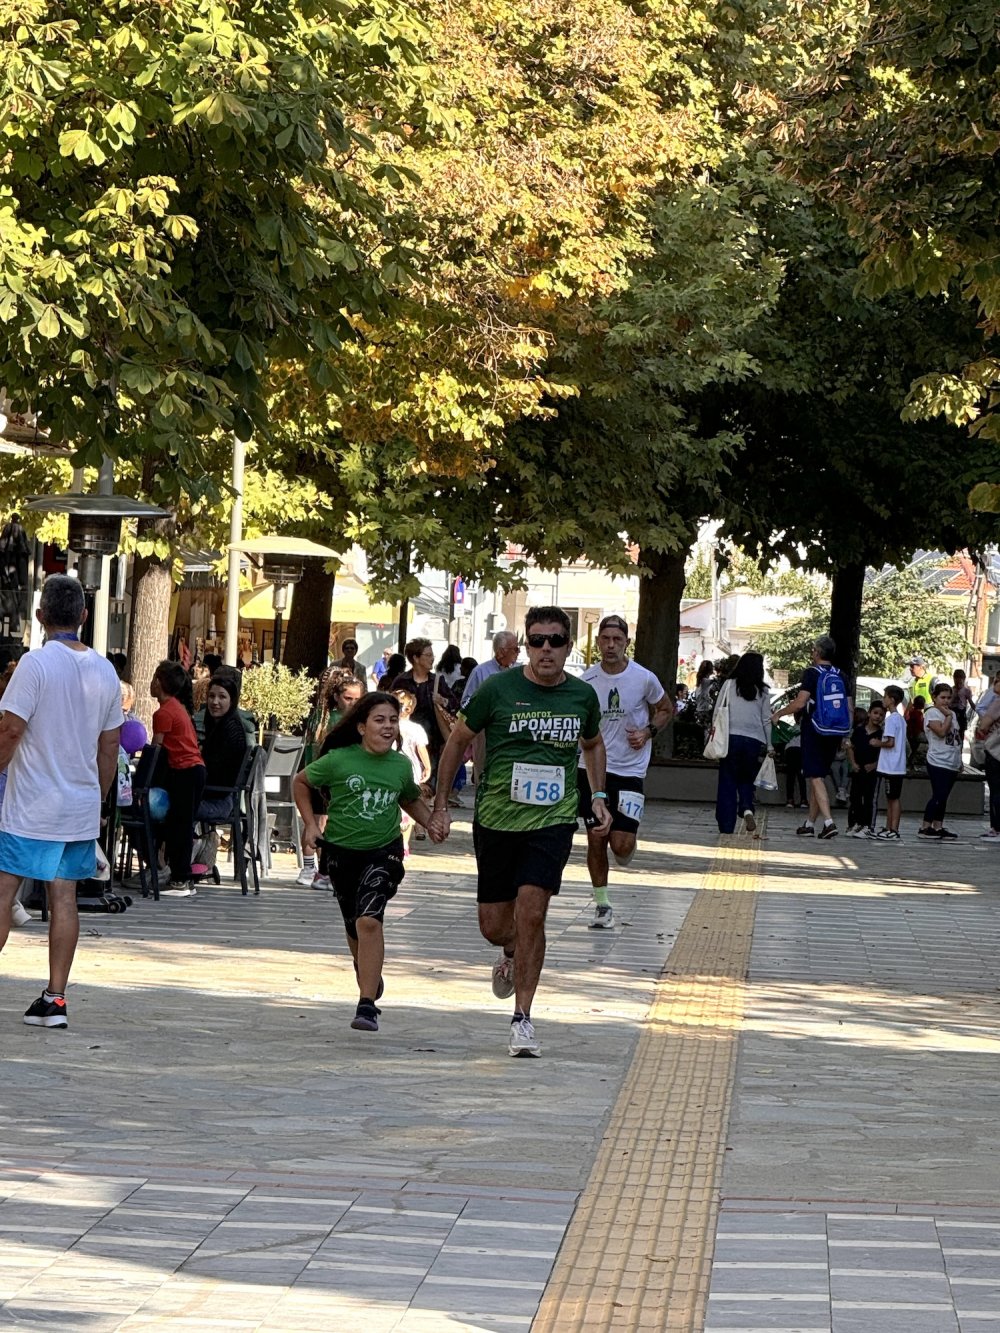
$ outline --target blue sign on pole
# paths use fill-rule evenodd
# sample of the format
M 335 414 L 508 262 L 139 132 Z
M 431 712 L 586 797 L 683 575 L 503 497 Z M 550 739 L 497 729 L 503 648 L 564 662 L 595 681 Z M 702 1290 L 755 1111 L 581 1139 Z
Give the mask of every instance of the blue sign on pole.
M 462 577 L 458 576 L 453 583 L 453 593 L 452 598 L 454 606 L 463 605 L 465 601 L 466 584 Z

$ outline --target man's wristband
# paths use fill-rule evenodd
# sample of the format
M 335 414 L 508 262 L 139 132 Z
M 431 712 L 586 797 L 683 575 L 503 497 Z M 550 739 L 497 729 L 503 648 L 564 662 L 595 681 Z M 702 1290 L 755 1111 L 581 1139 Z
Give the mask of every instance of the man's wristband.
M 658 728 L 652 723 L 648 723 L 648 728 L 650 735 L 650 739 L 653 739 L 658 733 Z
M 448 807 L 432 807 L 432 814 L 443 813 L 447 813 Z
M 599 799 L 607 801 L 607 793 L 599 790 L 591 792 L 591 800 Z

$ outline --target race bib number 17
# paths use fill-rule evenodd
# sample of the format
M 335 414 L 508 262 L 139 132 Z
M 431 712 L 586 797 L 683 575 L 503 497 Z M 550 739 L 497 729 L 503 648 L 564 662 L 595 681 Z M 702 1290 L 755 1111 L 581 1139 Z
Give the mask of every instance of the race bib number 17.
M 565 771 L 560 767 L 549 765 L 535 765 L 523 763 L 515 763 L 513 768 L 510 792 L 511 800 L 516 803 L 535 806 L 554 806 L 562 800 L 565 793 Z
M 644 794 L 632 791 L 619 791 L 617 804 L 618 812 L 625 818 L 640 822 L 643 816 L 645 799 Z

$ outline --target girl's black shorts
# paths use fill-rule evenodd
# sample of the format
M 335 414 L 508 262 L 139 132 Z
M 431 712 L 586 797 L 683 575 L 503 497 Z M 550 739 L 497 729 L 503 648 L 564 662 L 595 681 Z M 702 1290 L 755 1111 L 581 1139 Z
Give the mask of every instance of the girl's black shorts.
M 343 917 L 346 931 L 351 938 L 357 939 L 356 921 L 360 917 L 368 917 L 383 922 L 387 902 L 394 896 L 404 876 L 403 841 L 401 837 L 380 848 L 361 850 L 344 847 L 324 840 L 318 844 L 328 874 Z

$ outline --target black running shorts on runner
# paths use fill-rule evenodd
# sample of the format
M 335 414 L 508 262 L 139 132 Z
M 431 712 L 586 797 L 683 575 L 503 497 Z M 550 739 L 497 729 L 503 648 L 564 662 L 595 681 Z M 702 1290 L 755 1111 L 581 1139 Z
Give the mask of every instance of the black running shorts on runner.
M 383 922 L 387 902 L 395 895 L 404 875 L 402 837 L 381 848 L 365 850 L 350 849 L 331 843 L 322 843 L 327 871 L 343 917 L 346 931 L 351 938 L 357 939 L 356 921 L 360 917 L 368 917 Z
M 477 900 L 481 903 L 495 903 L 515 901 L 520 886 L 533 885 L 557 894 L 560 888 L 563 870 L 569 857 L 576 825 L 560 824 L 536 830 L 507 831 L 490 829 L 474 823 L 473 834 L 478 870 Z
M 619 797 L 621 792 L 631 792 L 642 794 L 644 790 L 643 779 L 639 777 L 623 776 L 607 773 L 606 778 L 607 806 L 612 815 L 611 831 L 618 831 L 636 834 L 639 828 L 639 820 L 626 817 L 619 809 Z M 582 767 L 577 774 L 577 781 L 579 797 L 578 815 L 588 830 L 594 828 L 597 822 L 593 812 L 591 801 L 591 790 L 586 772 Z

